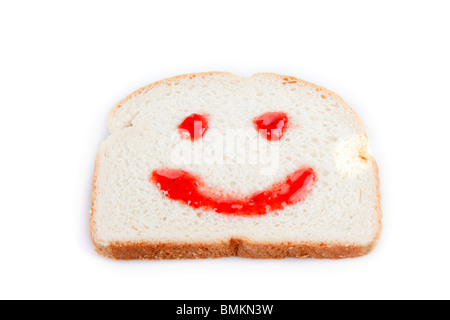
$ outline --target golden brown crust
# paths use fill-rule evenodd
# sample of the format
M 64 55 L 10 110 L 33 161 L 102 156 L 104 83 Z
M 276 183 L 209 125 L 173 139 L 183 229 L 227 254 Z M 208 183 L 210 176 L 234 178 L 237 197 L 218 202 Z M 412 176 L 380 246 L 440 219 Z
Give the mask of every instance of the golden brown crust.
M 359 257 L 368 254 L 375 246 L 379 239 L 382 228 L 382 217 L 379 172 L 378 166 L 374 158 L 368 154 L 368 159 L 372 163 L 377 179 L 377 195 L 378 231 L 372 242 L 366 246 L 350 245 L 331 243 L 312 243 L 308 242 L 300 243 L 256 243 L 240 239 L 232 239 L 228 241 L 213 243 L 174 243 L 132 242 L 133 241 L 114 242 L 103 245 L 96 240 L 95 207 L 97 187 L 96 182 L 102 149 L 101 147 L 96 157 L 93 181 L 92 202 L 90 217 L 90 233 L 97 252 L 103 256 L 119 260 L 146 259 L 184 259 L 215 258 L 236 256 L 247 258 L 279 259 L 286 258 L 302 258 L 335 259 Z M 110 112 L 108 119 L 112 118 L 117 110 L 127 101 L 133 97 L 149 90 L 157 86 L 175 82 L 181 79 L 222 74 L 235 75 L 225 72 L 205 72 L 180 75 L 152 83 L 134 92 L 119 102 Z M 307 85 L 324 94 L 324 99 L 330 97 L 340 101 L 364 127 L 364 125 L 355 112 L 340 96 L 327 89 L 294 77 L 268 73 L 254 74 L 279 77 L 283 84 Z
M 377 221 L 378 229 L 376 234 L 373 240 L 372 244 L 373 248 L 379 240 L 380 236 L 381 236 L 382 226 L 382 219 L 381 198 L 380 182 L 379 175 L 379 168 L 377 163 L 374 158 L 370 155 L 369 156 L 370 160 L 374 169 L 377 183 L 376 188 L 377 189 L 376 193 L 377 197 L 377 208 L 376 206 L 377 214 Z
M 255 243 L 238 239 L 231 239 L 230 241 L 213 243 L 162 243 L 140 242 L 114 242 L 104 246 L 100 245 L 96 245 L 97 252 L 103 256 L 118 260 L 149 259 L 147 260 L 168 259 L 198 259 L 228 257 L 237 256 L 235 257 L 266 259 L 301 258 L 335 259 L 359 257 L 368 253 L 372 250 L 374 244 L 367 246 L 349 246 L 336 244 L 314 243 L 282 243 L 278 244 L 268 243 Z
M 95 237 L 96 230 L 95 217 L 95 203 L 97 196 L 97 177 L 100 160 L 100 155 L 103 150 L 102 147 L 101 147 L 97 154 L 95 162 L 94 172 L 93 176 L 92 199 L 90 214 L 90 231 L 91 237 L 93 240 L 95 245 L 96 242 Z
M 204 77 L 217 75 L 221 74 L 233 77 L 238 77 L 238 76 L 228 72 L 218 71 L 214 71 L 210 72 L 192 73 L 179 75 L 154 82 L 139 89 L 130 94 L 121 100 L 117 105 L 113 107 L 108 116 L 108 123 L 112 123 L 112 120 L 117 110 L 121 108 L 125 103 L 134 97 L 161 85 L 170 85 L 187 78 L 192 79 L 196 77 Z M 252 76 L 257 76 L 259 75 L 278 78 L 285 85 L 291 85 L 308 86 L 320 93 L 323 99 L 331 98 L 339 102 L 350 112 L 363 128 L 365 128 L 365 126 L 356 113 L 338 94 L 328 89 L 295 77 L 271 73 L 257 73 Z

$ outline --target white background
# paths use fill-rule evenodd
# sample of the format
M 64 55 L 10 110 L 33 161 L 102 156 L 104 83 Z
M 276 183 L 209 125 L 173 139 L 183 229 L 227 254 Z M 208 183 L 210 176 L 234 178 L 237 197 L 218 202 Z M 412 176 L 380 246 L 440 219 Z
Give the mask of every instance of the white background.
M 450 1 L 232 1 L 129 1 L 2 1 L 0 5 L 0 122 L 1 144 L 0 187 L 0 298 L 5 299 L 450 299 L 450 172 L 449 168 L 450 108 Z M 90 240 L 89 217 L 94 160 L 98 147 L 107 135 L 106 117 L 110 109 L 121 99 L 133 91 L 154 81 L 184 73 L 202 71 L 227 71 L 246 76 L 259 72 L 272 72 L 295 76 L 335 91 L 351 105 L 367 126 L 372 152 L 379 164 L 382 193 L 383 231 L 379 244 L 370 255 L 360 258 L 335 261 L 293 259 L 269 261 L 234 258 L 194 261 L 114 261 L 98 256 Z

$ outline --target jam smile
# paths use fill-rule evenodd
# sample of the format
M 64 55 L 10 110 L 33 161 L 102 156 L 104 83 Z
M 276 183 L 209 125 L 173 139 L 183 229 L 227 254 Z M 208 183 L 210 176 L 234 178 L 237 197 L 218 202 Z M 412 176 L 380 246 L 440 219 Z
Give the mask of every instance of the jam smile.
M 222 214 L 246 216 L 264 215 L 272 211 L 284 209 L 286 206 L 294 204 L 304 200 L 314 185 L 317 179 L 316 175 L 313 169 L 305 166 L 289 175 L 282 181 L 275 183 L 267 189 L 257 192 L 249 196 L 240 197 L 226 196 L 219 190 L 215 190 L 205 185 L 202 179 L 186 171 L 175 169 L 162 169 L 154 170 L 150 176 L 149 180 L 156 185 L 165 196 L 169 198 L 183 203 L 193 208 L 198 209 L 211 210 Z

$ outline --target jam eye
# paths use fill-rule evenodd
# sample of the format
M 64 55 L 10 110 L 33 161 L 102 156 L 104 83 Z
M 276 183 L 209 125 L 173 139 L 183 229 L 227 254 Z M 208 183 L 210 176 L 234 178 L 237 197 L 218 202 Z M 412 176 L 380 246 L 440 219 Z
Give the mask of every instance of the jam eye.
M 270 141 L 276 141 L 281 139 L 288 125 L 288 118 L 286 113 L 280 112 L 269 112 L 263 114 L 253 120 L 254 124 L 256 128 L 263 137 Z
M 208 122 L 206 116 L 193 113 L 189 116 L 178 126 L 178 130 L 182 138 L 187 139 L 194 141 L 202 138 L 204 134 L 208 128 Z

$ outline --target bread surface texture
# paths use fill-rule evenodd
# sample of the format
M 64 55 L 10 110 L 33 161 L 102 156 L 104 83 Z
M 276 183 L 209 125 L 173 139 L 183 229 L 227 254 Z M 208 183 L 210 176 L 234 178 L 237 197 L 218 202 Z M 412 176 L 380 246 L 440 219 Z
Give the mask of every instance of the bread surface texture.
M 326 89 L 293 77 L 261 72 L 247 78 L 223 72 L 209 72 L 183 75 L 159 81 L 142 88 L 120 101 L 111 111 L 108 117 L 109 136 L 101 145 L 95 163 L 90 224 L 90 231 L 97 253 L 115 259 L 173 259 L 214 258 L 236 256 L 251 258 L 324 258 L 335 259 L 361 256 L 370 252 L 376 244 L 381 232 L 380 188 L 377 164 L 368 151 L 368 139 L 365 127 L 354 111 L 336 94 Z M 202 208 L 195 208 L 168 197 L 149 179 L 153 171 L 164 168 L 178 169 L 197 175 L 210 188 L 237 197 L 264 190 L 302 167 L 313 168 L 317 179 L 304 199 L 281 210 L 273 210 L 261 215 L 242 215 L 224 214 Z M 269 141 L 256 131 L 252 120 L 264 113 L 280 111 L 288 115 L 289 124 L 280 141 Z M 177 127 L 193 113 L 207 115 L 208 129 L 198 142 L 182 138 Z

